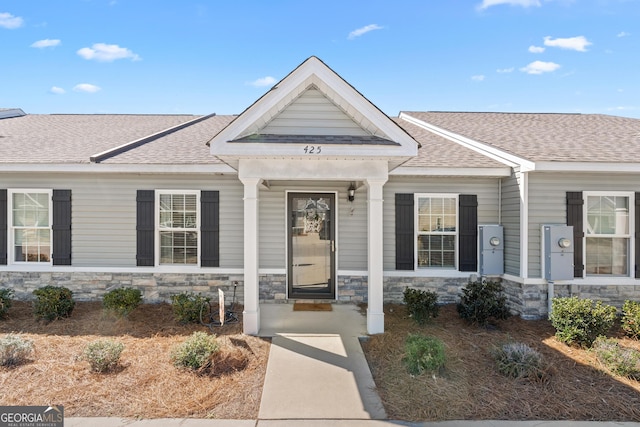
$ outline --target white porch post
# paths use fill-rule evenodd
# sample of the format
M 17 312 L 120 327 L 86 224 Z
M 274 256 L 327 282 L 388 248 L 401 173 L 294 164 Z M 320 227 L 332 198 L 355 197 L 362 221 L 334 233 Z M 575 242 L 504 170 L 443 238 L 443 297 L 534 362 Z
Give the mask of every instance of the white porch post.
M 386 180 L 374 179 L 366 179 L 368 190 L 368 298 L 367 321 L 367 330 L 369 334 L 384 333 L 383 291 L 383 186 Z
M 259 292 L 259 262 L 258 255 L 259 251 L 258 226 L 259 217 L 258 184 L 262 181 L 258 178 L 246 177 L 240 179 L 244 185 L 244 300 L 243 323 L 243 333 L 250 335 L 257 335 L 259 331 L 260 327 Z

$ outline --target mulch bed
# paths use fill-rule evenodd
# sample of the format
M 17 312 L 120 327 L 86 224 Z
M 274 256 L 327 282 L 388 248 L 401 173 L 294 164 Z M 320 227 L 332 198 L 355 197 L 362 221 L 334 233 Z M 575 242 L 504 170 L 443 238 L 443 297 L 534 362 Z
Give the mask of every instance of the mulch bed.
M 207 327 L 195 324 L 183 325 L 175 322 L 170 304 L 144 304 L 135 309 L 127 319 L 119 319 L 104 313 L 100 302 L 78 302 L 70 318 L 47 323 L 33 319 L 31 303 L 15 301 L 6 319 L 0 320 L 0 334 L 19 333 L 34 342 L 35 351 L 31 361 L 23 365 L 10 368 L 0 368 L 0 402 L 4 405 L 39 405 L 64 404 L 65 416 L 80 417 L 113 416 L 131 418 L 191 417 L 196 418 L 255 419 L 258 413 L 270 344 L 269 340 L 242 335 L 242 322 L 214 329 L 221 345 L 221 351 L 213 361 L 213 369 L 198 373 L 178 369 L 171 364 L 170 356 L 172 348 L 183 341 L 194 331 L 210 331 Z M 80 359 L 86 343 L 106 338 L 122 342 L 125 346 L 118 368 L 103 374 L 90 372 L 88 363 Z
M 385 333 L 372 337 L 362 344 L 389 418 L 413 421 L 435 421 L 468 419 L 523 420 L 581 420 L 640 421 L 640 382 L 612 375 L 599 363 L 592 352 L 567 346 L 556 340 L 553 328 L 547 320 L 527 321 L 514 316 L 485 329 L 470 325 L 459 318 L 454 305 L 441 307 L 440 316 L 425 326 L 419 326 L 408 317 L 404 305 L 387 305 L 385 309 Z M 541 352 L 548 368 L 542 380 L 512 379 L 499 374 L 490 353 L 493 348 L 510 341 L 522 342 Z M 409 333 L 419 333 L 440 338 L 445 344 L 447 359 L 445 370 L 435 375 L 425 374 L 411 377 L 402 362 L 404 341 Z M 640 342 L 624 338 L 623 345 L 640 349 Z M 623 336 L 618 332 L 613 333 L 618 337 Z

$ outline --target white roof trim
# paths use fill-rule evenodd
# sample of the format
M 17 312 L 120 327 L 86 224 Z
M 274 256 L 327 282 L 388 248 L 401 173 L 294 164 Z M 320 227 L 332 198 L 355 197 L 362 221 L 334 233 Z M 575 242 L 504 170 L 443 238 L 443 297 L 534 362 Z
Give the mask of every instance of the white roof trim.
M 413 124 L 456 143 L 504 164 L 510 167 L 520 166 L 521 171 L 536 170 L 536 163 L 514 155 L 510 154 L 491 146 L 460 135 L 430 124 L 405 113 L 401 113 L 399 118 Z
M 507 177 L 511 175 L 511 167 L 497 168 L 477 168 L 467 167 L 445 168 L 423 167 L 402 167 L 402 166 L 390 172 L 389 175 L 398 176 L 464 176 L 487 177 Z
M 535 172 L 542 171 L 572 172 L 615 173 L 640 173 L 640 163 L 622 163 L 600 162 L 537 162 Z
M 110 164 L 94 163 L 72 164 L 48 164 L 38 163 L 34 164 L 20 163 L 12 163 L 10 164 L 0 164 L 0 174 L 5 173 L 25 172 L 28 173 L 94 173 L 123 173 L 194 174 L 237 174 L 236 170 L 225 164 L 200 165 L 182 164 Z

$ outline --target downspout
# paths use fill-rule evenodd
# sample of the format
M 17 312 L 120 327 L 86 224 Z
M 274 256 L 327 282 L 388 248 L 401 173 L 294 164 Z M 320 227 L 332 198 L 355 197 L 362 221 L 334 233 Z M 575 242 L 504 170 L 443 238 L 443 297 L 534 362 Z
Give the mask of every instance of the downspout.
M 520 240 L 521 244 L 520 251 L 520 266 L 521 276 L 524 281 L 528 278 L 528 227 L 529 229 L 528 217 L 528 172 L 519 172 L 521 177 L 520 184 L 520 203 L 521 207 L 520 216 Z
M 502 223 L 501 219 L 502 211 L 502 179 L 498 177 L 498 224 L 501 225 Z

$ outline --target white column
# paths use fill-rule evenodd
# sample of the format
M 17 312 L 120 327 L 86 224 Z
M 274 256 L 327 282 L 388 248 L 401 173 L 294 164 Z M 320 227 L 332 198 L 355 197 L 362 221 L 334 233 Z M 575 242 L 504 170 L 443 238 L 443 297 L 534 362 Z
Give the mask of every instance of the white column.
M 366 182 L 368 189 L 368 295 L 367 322 L 367 330 L 369 334 L 378 334 L 384 332 L 383 291 L 383 185 L 387 181 L 378 179 L 374 180 L 368 179 Z
M 250 335 L 257 335 L 259 331 L 260 327 L 259 292 L 259 270 L 258 247 L 259 241 L 258 237 L 259 209 L 258 191 L 259 178 L 240 178 L 244 186 L 244 300 L 243 323 L 243 333 Z

